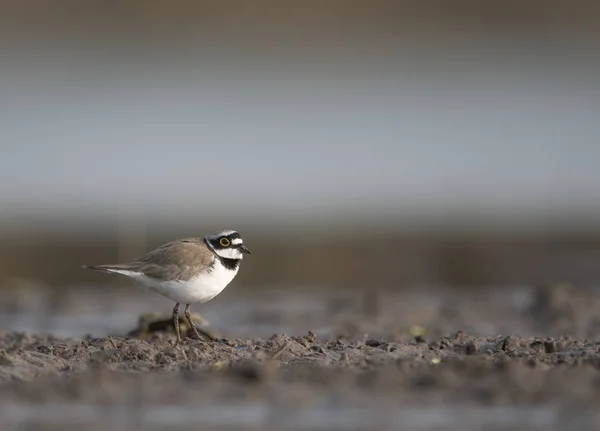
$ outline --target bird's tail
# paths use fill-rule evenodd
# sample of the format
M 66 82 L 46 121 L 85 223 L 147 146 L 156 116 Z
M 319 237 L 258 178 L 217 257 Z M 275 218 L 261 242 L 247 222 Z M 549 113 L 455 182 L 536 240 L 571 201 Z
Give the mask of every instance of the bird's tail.
M 118 264 L 113 264 L 115 265 L 83 265 L 81 269 L 85 269 L 97 271 L 102 271 L 107 272 L 114 271 L 123 270 L 122 266 Z

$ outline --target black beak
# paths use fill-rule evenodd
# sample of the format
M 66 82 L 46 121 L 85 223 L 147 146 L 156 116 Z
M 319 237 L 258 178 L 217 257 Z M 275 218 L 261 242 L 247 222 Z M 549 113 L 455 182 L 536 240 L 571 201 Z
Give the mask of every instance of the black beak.
M 242 243 L 239 247 L 239 249 L 242 253 L 251 254 L 252 254 L 250 250 L 243 244 Z

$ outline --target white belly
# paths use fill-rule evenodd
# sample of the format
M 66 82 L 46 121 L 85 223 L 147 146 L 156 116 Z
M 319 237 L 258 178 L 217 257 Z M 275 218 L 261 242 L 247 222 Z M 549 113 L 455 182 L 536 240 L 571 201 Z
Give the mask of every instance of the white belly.
M 162 281 L 148 277 L 140 273 L 129 271 L 113 271 L 129 277 L 135 280 L 144 287 L 179 303 L 189 304 L 209 301 L 222 292 L 227 285 L 231 282 L 237 273 L 239 268 L 232 270 L 228 270 L 224 266 L 217 263 L 211 271 L 203 273 L 186 281 Z

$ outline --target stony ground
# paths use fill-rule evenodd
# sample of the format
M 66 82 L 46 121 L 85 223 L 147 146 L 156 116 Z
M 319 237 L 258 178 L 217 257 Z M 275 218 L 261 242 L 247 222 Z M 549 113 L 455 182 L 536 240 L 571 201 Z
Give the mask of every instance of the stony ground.
M 319 340 L 311 333 L 301 337 L 277 335 L 265 340 L 239 340 L 201 341 L 188 339 L 174 347 L 171 340 L 159 335 L 147 341 L 112 337 L 78 340 L 4 332 L 0 337 L 0 379 L 4 384 L 0 389 L 0 401 L 71 402 L 125 402 L 142 386 L 145 401 L 160 403 L 226 398 L 234 390 L 237 396 L 250 398 L 279 396 L 280 402 L 296 403 L 303 391 L 306 399 L 332 397 L 341 402 L 368 401 L 375 393 L 392 395 L 396 401 L 411 403 L 422 401 L 440 403 L 460 401 L 485 404 L 534 403 L 565 400 L 579 404 L 600 402 L 600 342 L 563 338 L 538 339 L 509 336 L 482 338 L 459 332 L 447 337 L 403 343 L 388 342 L 384 339 L 369 339 L 364 342 L 341 340 Z M 202 384 L 203 391 L 197 391 L 197 384 Z
M 540 429 L 554 429 L 548 425 L 570 424 L 571 429 L 579 429 L 571 422 L 576 418 L 584 429 L 599 420 L 596 407 L 600 401 L 600 342 L 580 336 L 523 336 L 507 334 L 482 337 L 456 330 L 443 335 L 443 326 L 426 333 L 416 326 L 410 335 L 380 332 L 376 337 L 348 335 L 318 337 L 310 331 L 301 336 L 275 335 L 261 339 L 221 339 L 214 341 L 187 339 L 175 346 L 168 327 L 143 339 L 126 337 L 66 338 L 15 332 L 0 333 L 0 405 L 7 406 L 141 406 L 268 406 L 279 411 L 338 407 L 378 409 L 392 412 L 399 407 L 430 408 L 429 416 L 439 408 L 472 406 L 486 408 L 517 406 L 533 409 L 544 406 L 569 414 L 560 424 L 557 419 L 529 414 L 528 418 L 539 421 Z M 570 324 L 588 334 L 596 330 L 594 300 L 588 293 L 549 290 L 526 308 L 537 323 L 546 323 L 546 334 Z M 329 420 L 308 426 L 305 418 L 298 428 L 334 429 Z M 248 429 L 268 429 L 263 425 L 244 419 Z M 514 412 L 505 412 L 505 420 L 514 420 Z M 523 429 L 535 429 L 535 423 L 523 423 Z M 503 417 L 494 419 L 493 424 L 503 424 Z M 512 422 L 506 429 L 522 429 Z M 440 429 L 423 426 L 418 429 Z
M 233 340 L 207 341 L 187 340 L 177 347 L 160 335 L 148 341 L 112 337 L 82 340 L 75 340 L 5 332 L 0 338 L 0 378 L 4 384 L 0 391 L 1 401 L 70 402 L 126 402 L 142 384 L 145 401 L 167 403 L 179 400 L 199 400 L 225 397 L 234 387 L 239 396 L 264 397 L 280 394 L 282 401 L 296 402 L 301 387 L 308 400 L 325 394 L 338 396 L 340 401 L 352 401 L 388 392 L 398 401 L 412 403 L 421 399 L 440 403 L 460 401 L 489 404 L 532 403 L 561 400 L 568 396 L 570 403 L 600 403 L 600 343 L 567 338 L 545 339 L 506 337 L 480 338 L 461 333 L 429 341 L 418 339 L 410 343 L 397 343 L 374 339 L 363 342 L 318 340 L 312 333 L 302 337 L 276 335 L 266 340 Z M 202 385 L 203 391 L 195 390 L 198 384 Z

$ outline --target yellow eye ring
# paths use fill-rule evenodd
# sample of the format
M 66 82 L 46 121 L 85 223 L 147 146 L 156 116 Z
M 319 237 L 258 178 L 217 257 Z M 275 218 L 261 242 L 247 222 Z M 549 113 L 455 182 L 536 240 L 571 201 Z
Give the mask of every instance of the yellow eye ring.
M 227 238 L 221 238 L 219 242 L 220 242 L 220 245 L 224 247 L 228 247 L 231 243 L 229 239 Z

